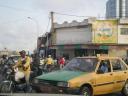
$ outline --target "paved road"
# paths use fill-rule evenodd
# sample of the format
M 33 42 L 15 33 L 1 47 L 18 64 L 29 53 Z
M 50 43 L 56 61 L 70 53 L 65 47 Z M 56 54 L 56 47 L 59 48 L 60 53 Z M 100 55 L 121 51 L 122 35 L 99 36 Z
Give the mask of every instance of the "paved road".
M 114 93 L 116 94 L 112 94 L 104 95 L 99 95 L 102 96 L 124 96 L 119 93 Z
M 0 94 L 0 95 L 5 96 L 81 96 L 79 95 L 71 95 L 57 94 L 39 94 L 32 93 L 28 94 L 7 94 L 9 95 L 5 94 Z M 111 94 L 105 95 L 99 95 L 102 96 L 124 96 L 118 93 L 115 94 Z

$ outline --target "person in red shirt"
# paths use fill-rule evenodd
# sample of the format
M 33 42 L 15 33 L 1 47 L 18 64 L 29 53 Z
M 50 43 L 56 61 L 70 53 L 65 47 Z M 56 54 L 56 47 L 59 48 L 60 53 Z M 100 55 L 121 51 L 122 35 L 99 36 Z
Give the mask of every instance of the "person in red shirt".
M 65 58 L 63 57 L 62 56 L 59 60 L 60 69 L 62 69 L 64 67 L 65 63 Z

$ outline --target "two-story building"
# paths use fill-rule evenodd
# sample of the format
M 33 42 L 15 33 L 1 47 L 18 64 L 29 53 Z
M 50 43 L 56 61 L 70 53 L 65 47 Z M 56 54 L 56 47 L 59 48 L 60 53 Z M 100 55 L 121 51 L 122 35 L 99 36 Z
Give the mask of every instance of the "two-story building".
M 108 54 L 111 56 L 122 56 L 120 57 L 128 56 L 128 33 L 128 24 L 126 19 L 124 20 L 125 19 L 116 20 L 118 19 L 108 20 L 96 20 L 95 18 L 91 18 L 89 19 L 85 19 L 85 20 L 81 22 L 73 21 L 69 23 L 68 22 L 64 22 L 63 24 L 54 23 L 54 27 L 52 31 L 48 33 L 45 38 L 45 48 L 48 50 L 45 50 L 47 55 L 50 54 L 55 57 L 62 56 L 62 55 L 70 59 L 70 58 L 78 56 L 83 56 L 94 55 L 103 53 L 104 54 Z
M 108 51 L 108 50 L 106 46 L 102 45 L 101 46 L 98 44 L 94 44 L 93 41 L 93 37 L 92 24 L 93 20 L 96 20 L 93 18 L 89 18 L 91 19 L 85 19 L 85 20 L 81 22 L 73 21 L 71 23 L 65 22 L 63 24 L 59 24 L 55 23 L 54 26 L 54 30 L 55 31 L 51 32 L 51 35 L 49 39 L 51 38 L 52 39 L 48 41 L 50 42 L 49 45 L 49 49 L 52 49 L 51 54 L 55 53 L 56 57 L 64 55 L 62 56 L 64 56 L 68 58 L 70 58 L 78 56 L 85 56 L 92 55 L 90 56 L 95 55 L 101 53 L 106 53 L 107 55 Z
M 111 57 L 112 56 L 127 57 L 128 55 L 128 19 L 115 19 L 111 20 L 96 20 L 96 21 L 92 23 L 93 36 L 94 38 L 93 37 L 93 42 L 94 44 L 98 44 L 106 46 L 107 50 L 108 48 L 108 53 Z

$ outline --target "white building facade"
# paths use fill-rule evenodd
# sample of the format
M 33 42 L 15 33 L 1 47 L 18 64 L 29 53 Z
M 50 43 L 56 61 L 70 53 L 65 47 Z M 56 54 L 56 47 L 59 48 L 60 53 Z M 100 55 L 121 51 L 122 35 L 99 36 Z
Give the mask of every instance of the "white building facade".
M 87 54 L 87 52 L 85 50 L 84 45 L 89 44 L 92 42 L 92 30 L 91 26 L 88 22 L 88 19 L 85 19 L 85 20 L 81 22 L 73 21 L 71 23 L 65 22 L 62 24 L 54 24 L 54 41 L 56 41 L 52 45 L 51 49 L 56 49 L 56 56 L 59 57 L 57 56 L 62 56 L 62 55 L 66 56 L 70 58 L 77 56 L 83 56 Z M 88 53 L 90 53 L 89 51 Z

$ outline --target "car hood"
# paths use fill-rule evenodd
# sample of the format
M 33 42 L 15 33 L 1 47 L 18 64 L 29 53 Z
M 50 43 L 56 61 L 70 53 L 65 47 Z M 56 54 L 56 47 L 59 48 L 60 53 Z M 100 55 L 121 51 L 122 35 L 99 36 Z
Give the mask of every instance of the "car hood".
M 76 78 L 74 77 L 81 76 L 83 74 L 85 74 L 85 72 L 74 71 L 70 71 L 60 70 L 62 71 L 57 71 L 46 74 L 36 77 L 38 79 L 42 80 L 46 80 L 59 81 L 65 81 L 65 82 L 70 80 L 71 79 Z

